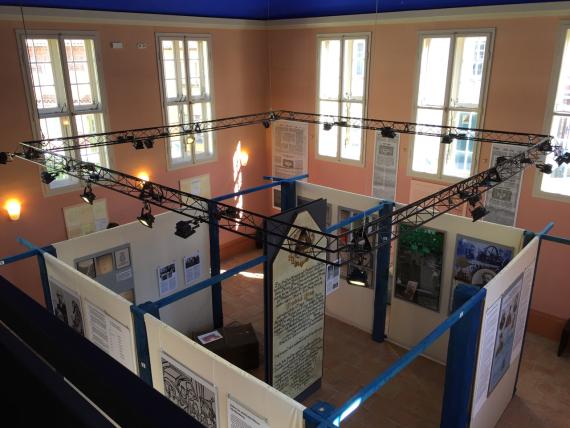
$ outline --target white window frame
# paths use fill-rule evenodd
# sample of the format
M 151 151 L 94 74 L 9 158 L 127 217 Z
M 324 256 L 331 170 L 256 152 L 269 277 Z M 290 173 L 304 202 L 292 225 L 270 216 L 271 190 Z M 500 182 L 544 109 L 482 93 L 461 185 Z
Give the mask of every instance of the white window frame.
M 550 85 L 547 101 L 547 108 L 545 112 L 543 134 L 550 135 L 551 131 L 552 123 L 555 113 L 554 111 L 555 105 L 563 58 L 567 34 L 570 30 L 570 21 L 563 21 L 560 28 L 559 36 L 555 52 L 555 57 L 551 74 Z M 543 173 L 534 169 L 535 178 L 534 176 L 533 196 L 535 197 L 562 202 L 570 203 L 570 196 L 556 193 L 545 192 L 541 189 Z M 557 113 L 556 115 L 566 116 L 570 117 L 570 113 L 566 114 L 561 114 Z
M 189 111 L 189 117 L 192 118 L 192 103 L 209 102 L 211 107 L 211 120 L 215 119 L 214 84 L 214 75 L 212 56 L 212 36 L 208 34 L 176 33 L 167 33 L 161 32 L 155 34 L 157 62 L 161 96 L 162 115 L 164 124 L 168 126 L 168 106 L 176 104 L 187 104 Z M 192 96 L 190 92 L 190 75 L 187 57 L 185 63 L 185 74 L 187 81 L 187 96 L 185 100 L 170 102 L 166 97 L 166 91 L 164 77 L 161 40 L 184 40 L 186 49 L 186 40 L 206 41 L 208 44 L 208 56 L 206 59 L 208 65 L 209 77 L 209 84 L 210 92 L 209 97 L 198 96 Z M 211 149 L 212 154 L 197 159 L 195 152 L 195 146 L 193 143 L 191 155 L 187 161 L 173 161 L 171 154 L 171 146 L 169 138 L 166 141 L 166 157 L 168 170 L 175 170 L 188 167 L 193 165 L 213 162 L 217 161 L 217 157 L 216 132 L 210 132 Z
M 412 110 L 413 122 L 417 123 L 418 108 L 424 109 L 443 110 L 443 126 L 448 125 L 451 111 L 461 111 L 476 112 L 478 116 L 477 129 L 484 129 L 484 123 L 488 89 L 493 56 L 495 32 L 495 28 L 484 28 L 480 29 L 443 30 L 431 31 L 419 31 L 414 92 Z M 452 75 L 454 65 L 455 45 L 456 38 L 464 36 L 470 37 L 477 36 L 488 36 L 488 44 L 486 48 L 480 97 L 479 108 L 475 109 L 464 107 L 450 108 L 450 93 L 453 80 Z M 424 38 L 438 38 L 452 38 L 450 45 L 448 60 L 447 77 L 443 109 L 435 107 L 418 107 L 418 101 L 422 56 L 423 42 Z M 408 176 L 450 183 L 457 182 L 466 179 L 462 177 L 443 175 L 445 144 L 440 144 L 439 149 L 438 168 L 435 174 L 417 171 L 413 170 L 413 163 L 415 136 L 410 139 L 410 148 L 408 160 Z M 474 141 L 470 177 L 478 170 L 481 144 Z
M 21 67 L 22 71 L 33 138 L 37 140 L 43 139 L 40 123 L 40 119 L 50 117 L 70 116 L 71 135 L 78 135 L 77 128 L 74 117 L 88 112 L 102 114 L 104 130 L 109 130 L 107 103 L 106 105 L 106 93 L 101 60 L 99 37 L 97 32 L 87 31 L 30 30 L 17 29 L 16 33 Z M 43 38 L 52 39 L 57 38 L 59 42 L 59 53 L 63 75 L 63 83 L 65 87 L 67 110 L 65 116 L 54 110 L 54 115 L 50 116 L 49 112 L 45 113 L 40 117 L 37 110 L 37 103 L 33 87 L 32 77 L 27 50 L 26 38 Z M 65 49 L 64 39 L 88 39 L 93 41 L 96 71 L 99 89 L 99 100 L 97 108 L 91 108 L 87 106 L 73 106 L 69 71 Z M 45 196 L 51 196 L 76 191 L 82 187 L 80 180 L 74 180 L 68 184 L 63 184 L 55 188 L 42 183 L 42 189 Z M 101 154 L 104 161 L 101 165 L 109 168 L 113 167 L 113 152 L 110 147 L 101 147 Z M 80 158 L 78 150 L 74 157 Z M 40 171 L 45 170 L 41 166 Z
M 317 34 L 317 68 L 316 74 L 317 78 L 316 85 L 316 112 L 320 113 L 320 51 L 321 41 L 328 40 L 341 40 L 341 61 L 339 73 L 339 99 L 335 101 L 339 103 L 338 116 L 342 116 L 342 104 L 351 100 L 343 99 L 342 90 L 341 91 L 344 71 L 344 40 L 357 39 L 366 39 L 365 64 L 365 73 L 363 97 L 362 101 L 363 109 L 363 118 L 367 118 L 368 98 L 368 94 L 370 75 L 371 32 L 361 32 L 357 33 L 335 33 Z M 367 130 L 362 129 L 362 135 L 360 151 L 360 160 L 347 159 L 341 157 L 341 135 L 340 131 L 337 140 L 337 157 L 332 157 L 319 154 L 319 130 L 316 128 L 315 142 L 316 140 L 315 155 L 316 159 L 332 162 L 364 167 L 368 134 Z

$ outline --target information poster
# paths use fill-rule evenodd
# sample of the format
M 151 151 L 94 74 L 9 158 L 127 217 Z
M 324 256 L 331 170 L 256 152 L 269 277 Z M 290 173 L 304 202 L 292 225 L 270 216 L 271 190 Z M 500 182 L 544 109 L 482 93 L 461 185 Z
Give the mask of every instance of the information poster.
M 273 340 L 272 353 L 272 383 L 274 387 L 294 399 L 322 377 L 325 296 L 325 264 L 305 256 L 280 249 L 272 263 L 272 336 Z M 298 244 L 284 244 L 295 245 L 300 249 L 313 250 L 310 246 L 317 237 L 307 230 L 291 228 L 287 233 L 287 237 L 300 241 L 305 241 L 308 245 L 302 247 Z M 295 218 L 294 225 L 315 230 L 320 229 L 310 213 L 302 210 Z M 323 213 L 325 209 L 324 201 L 322 201 Z
M 340 280 L 340 266 L 336 266 L 331 264 L 327 264 L 326 269 L 326 294 L 327 296 L 339 288 Z M 334 263 L 339 263 L 340 261 L 338 260 Z
M 88 324 L 89 328 L 88 335 L 89 340 L 126 367 L 135 372 L 133 364 L 133 352 L 132 348 L 131 335 L 129 328 L 120 323 L 100 308 L 88 301 L 86 303 L 89 322 Z
M 63 210 L 68 239 L 86 235 L 98 231 L 106 229 L 109 222 L 108 219 L 106 199 L 96 199 L 92 205 L 83 203 L 63 208 Z
M 259 416 L 236 400 L 230 395 L 228 395 L 228 428 L 269 428 L 267 420 Z
M 495 342 L 488 394 L 491 394 L 510 366 L 515 334 L 522 280 L 522 274 L 517 279 L 502 296 L 498 325 Z
M 396 134 L 394 138 L 382 137 L 380 130 L 376 134 L 375 158 L 372 191 L 372 196 L 381 199 L 386 200 L 395 201 L 396 195 L 397 174 L 400 134 Z
M 303 174 L 308 171 L 308 123 L 281 121 L 273 122 L 272 129 L 272 175 L 281 178 L 287 178 Z M 273 207 L 279 207 L 276 204 L 276 192 L 272 192 L 273 198 Z
M 185 284 L 190 285 L 197 281 L 201 275 L 201 261 L 199 251 L 197 251 L 192 255 L 184 258 L 184 270 Z
M 157 270 L 158 276 L 159 292 L 159 296 L 162 296 L 176 290 L 177 286 L 177 277 L 176 266 L 174 262 L 168 264 L 163 266 L 159 266 Z
M 490 213 L 485 216 L 485 221 L 511 226 L 515 225 L 517 211 L 521 184 L 522 180 L 522 174 L 515 174 L 514 176 L 492 188 L 486 194 L 486 200 L 485 204 Z M 515 156 L 525 150 L 525 147 L 514 146 L 501 144 L 493 144 L 491 156 L 491 166 L 495 166 L 498 157 L 510 157 Z
M 216 428 L 219 426 L 217 389 L 210 383 L 203 379 L 188 368 L 181 364 L 165 353 L 161 351 L 161 359 L 165 396 L 190 415 L 206 428 Z
M 55 316 L 77 332 L 83 336 L 84 334 L 84 328 L 83 315 L 80 295 L 73 291 L 68 289 L 56 282 L 53 278 L 49 278 L 50 291 L 52 302 L 53 311 Z
M 473 401 L 473 415 L 477 414 L 480 409 L 487 398 L 488 392 L 489 380 L 492 366 L 495 340 L 497 331 L 501 305 L 501 298 L 498 298 L 487 310 L 484 319 L 482 329 L 477 369 L 476 371 L 477 375 Z
M 526 327 L 527 317 L 531 297 L 533 280 L 534 278 L 535 265 L 531 263 L 525 270 L 523 277 L 519 311 L 517 319 L 516 328 L 514 339 L 513 349 L 511 357 L 511 364 L 515 359 L 521 353 L 523 340 Z

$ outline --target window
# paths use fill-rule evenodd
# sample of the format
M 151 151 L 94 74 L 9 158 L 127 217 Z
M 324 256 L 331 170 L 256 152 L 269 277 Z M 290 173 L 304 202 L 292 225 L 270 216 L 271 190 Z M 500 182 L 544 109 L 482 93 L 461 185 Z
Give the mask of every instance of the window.
M 365 115 L 366 109 L 367 76 L 368 62 L 368 35 L 345 34 L 347 35 L 319 36 L 318 41 L 319 68 L 318 73 L 318 110 L 321 115 L 344 116 L 361 118 Z M 344 161 L 361 163 L 363 155 L 363 131 L 359 129 L 333 126 L 329 131 L 321 128 L 318 135 L 318 156 Z
M 162 83 L 162 92 L 166 123 L 170 125 L 187 124 L 191 122 L 212 120 L 212 92 L 210 58 L 209 49 L 210 43 L 208 37 L 191 37 L 180 35 L 162 35 L 157 38 L 159 42 L 160 68 Z M 214 155 L 213 136 L 211 132 L 194 134 L 190 137 L 180 136 L 170 137 L 168 150 L 171 165 L 176 166 L 212 159 Z
M 434 35 L 423 35 L 420 42 L 421 50 L 421 58 L 418 81 L 415 122 L 420 124 L 475 128 L 480 127 L 486 83 L 486 74 L 490 60 L 490 52 L 492 33 L 445 33 Z M 473 140 L 457 139 L 448 145 L 441 144 L 440 137 L 416 135 L 414 139 L 412 159 L 412 170 L 419 173 L 430 174 L 439 177 L 459 177 L 464 178 L 470 176 L 474 168 L 475 146 Z
M 64 142 L 56 138 L 105 132 L 104 108 L 96 55 L 95 37 L 76 34 L 28 34 L 20 33 L 23 59 L 25 65 L 27 86 L 30 94 L 30 107 L 35 136 L 40 139 L 57 139 L 49 144 L 52 149 L 64 147 Z M 85 161 L 108 166 L 108 156 L 105 147 L 95 147 L 66 152 L 66 154 Z M 51 190 L 60 189 L 77 183 L 77 179 L 61 172 L 49 186 Z M 54 169 L 49 167 L 49 157 L 47 170 Z
M 563 38 L 564 47 L 560 65 L 555 65 L 560 67 L 558 76 L 556 78 L 557 83 L 554 97 L 554 104 L 547 120 L 547 125 L 550 130 L 549 134 L 556 138 L 556 143 L 562 145 L 567 152 L 570 148 L 570 29 L 566 29 L 563 33 Z M 570 169 L 569 165 L 565 164 L 558 166 L 554 159 L 554 154 L 550 154 L 545 161 L 553 165 L 553 170 L 552 174 L 538 174 L 540 177 L 540 190 L 551 195 L 557 195 L 570 196 Z

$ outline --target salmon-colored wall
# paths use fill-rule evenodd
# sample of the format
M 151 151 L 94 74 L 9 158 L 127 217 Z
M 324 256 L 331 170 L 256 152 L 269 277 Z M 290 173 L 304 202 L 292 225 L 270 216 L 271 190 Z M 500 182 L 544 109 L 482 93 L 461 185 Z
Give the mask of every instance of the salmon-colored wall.
M 212 34 L 212 51 L 215 118 L 266 111 L 268 107 L 268 69 L 266 37 L 262 30 L 212 30 L 183 28 L 135 26 L 46 23 L 27 23 L 27 29 L 48 29 L 96 31 L 99 37 L 101 66 L 105 88 L 109 130 L 119 130 L 163 124 L 155 39 L 155 32 Z M 166 150 L 164 141 L 157 142 L 152 150 L 135 151 L 130 145 L 114 146 L 114 169 L 134 174 L 143 169 L 149 172 L 152 180 L 178 189 L 179 179 L 209 173 L 213 195 L 234 192 L 232 159 L 238 140 L 249 154 L 249 162 L 243 169 L 243 188 L 260 184 L 265 173 L 265 147 L 266 131 L 261 125 L 227 130 L 216 133 L 217 161 L 167 172 Z M 57 196 L 43 196 L 38 166 L 16 159 L 12 164 L 0 167 L 0 207 L 9 197 L 18 196 L 23 203 L 21 220 L 11 223 L 5 215 L 0 216 L 0 258 L 26 250 L 16 242 L 16 237 L 22 236 L 41 246 L 67 239 L 62 208 L 80 203 L 79 190 Z M 32 134 L 17 46 L 15 30 L 22 28 L 21 22 L 0 22 L 0 50 L 3 60 L 0 70 L 0 92 L 3 100 L 0 104 L 0 151 L 15 151 L 18 142 L 32 139 Z M 95 186 L 94 191 L 98 198 L 106 198 L 110 220 L 122 223 L 134 221 L 141 208 L 141 202 Z M 0 273 L 21 287 L 39 301 L 43 300 L 35 261 L 26 261 L 3 267 Z M 254 194 L 244 197 L 244 208 L 264 213 L 268 205 L 266 194 Z M 111 41 L 123 41 L 124 49 L 111 49 Z M 222 242 L 235 239 L 237 235 L 222 233 Z M 147 44 L 147 49 L 136 49 L 139 40 Z
M 547 99 L 562 17 L 544 17 L 474 21 L 375 25 L 346 27 L 275 30 L 270 32 L 271 108 L 313 112 L 316 108 L 317 54 L 316 35 L 327 33 L 352 32 L 368 32 L 372 33 L 367 117 L 407 121 L 413 120 L 414 87 L 417 71 L 419 32 L 440 29 L 495 28 L 495 39 L 484 122 L 484 128 L 537 133 L 548 132 L 544 127 Z M 541 258 L 532 308 L 560 318 L 570 318 L 570 284 L 564 268 L 570 258 L 570 248 L 545 245 Z M 374 153 L 374 134 L 369 132 L 366 139 L 364 167 L 345 165 L 315 158 L 315 129 L 310 130 L 309 171 L 311 182 L 365 194 L 371 194 Z M 559 202 L 533 196 L 535 169 L 530 167 L 524 174 L 516 226 L 538 232 L 550 221 L 555 221 L 554 235 L 570 236 L 570 202 Z M 411 177 L 408 173 L 410 137 L 402 134 L 397 181 L 397 202 L 409 202 Z M 479 170 L 489 168 L 490 145 L 483 145 L 479 159 Z

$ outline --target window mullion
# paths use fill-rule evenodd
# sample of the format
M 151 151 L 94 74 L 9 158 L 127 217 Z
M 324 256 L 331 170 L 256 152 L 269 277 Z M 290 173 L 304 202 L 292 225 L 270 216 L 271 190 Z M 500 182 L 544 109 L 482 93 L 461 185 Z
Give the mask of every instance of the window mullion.
M 186 79 L 187 101 L 189 118 L 189 122 L 192 123 L 194 119 L 193 108 L 191 97 L 191 81 L 189 61 L 190 61 L 189 52 L 189 43 L 190 39 L 184 36 L 184 56 L 185 60 L 184 62 L 186 74 Z M 194 143 L 190 145 L 190 151 L 189 155 L 192 163 L 195 163 L 195 139 Z M 185 155 L 187 153 L 186 148 L 187 150 L 186 139 L 183 146 Z
M 344 36 L 340 38 L 340 55 L 339 62 L 340 60 L 339 69 L 339 87 L 338 112 L 338 117 L 342 116 L 342 111 L 344 96 L 344 54 L 345 56 L 344 47 L 344 42 L 345 38 Z M 342 138 L 342 128 L 339 128 L 338 132 L 337 141 L 337 160 L 341 162 L 342 156 L 341 157 Z
M 447 71 L 445 92 L 441 126 L 447 126 L 449 123 L 449 114 L 451 109 L 450 106 L 451 88 L 453 81 L 453 75 L 455 64 L 456 35 L 454 34 L 449 36 L 450 38 L 450 45 L 448 57 L 448 67 Z M 437 176 L 441 178 L 443 175 L 443 170 L 445 151 L 445 145 L 440 144 L 439 150 L 438 165 Z

